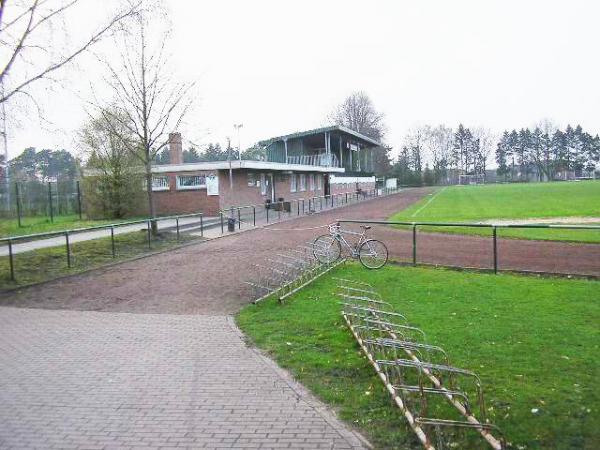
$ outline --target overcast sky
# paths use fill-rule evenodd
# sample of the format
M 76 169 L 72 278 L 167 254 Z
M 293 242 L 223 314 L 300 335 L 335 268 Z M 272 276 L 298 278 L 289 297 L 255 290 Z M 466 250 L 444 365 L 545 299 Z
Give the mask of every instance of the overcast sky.
M 600 83 L 599 32 L 600 1 L 488 1 L 279 1 L 211 1 L 169 0 L 168 5 L 174 31 L 172 45 L 172 70 L 182 78 L 199 82 L 196 109 L 181 129 L 184 137 L 197 143 L 224 142 L 229 135 L 237 145 L 233 123 L 243 123 L 241 134 L 242 148 L 260 139 L 326 125 L 326 115 L 353 90 L 363 90 L 373 99 L 375 106 L 385 114 L 388 131 L 386 142 L 398 149 L 408 128 L 423 123 L 435 124 L 484 126 L 500 133 L 503 129 L 529 126 L 546 117 L 562 125 L 578 123 L 593 133 L 600 132 Z M 90 58 L 80 61 L 79 68 L 63 73 L 64 87 L 55 86 L 52 91 L 43 90 L 45 115 L 52 124 L 42 124 L 36 119 L 22 121 L 22 127 L 9 130 L 11 158 L 28 146 L 74 149 L 74 134 L 85 120 L 84 101 L 90 98 L 90 82 L 102 93 L 98 75 L 102 69 Z M 88 7 L 73 13 L 68 22 L 73 40 L 97 19 L 96 9 Z M 87 4 L 100 8 L 103 0 L 87 0 Z

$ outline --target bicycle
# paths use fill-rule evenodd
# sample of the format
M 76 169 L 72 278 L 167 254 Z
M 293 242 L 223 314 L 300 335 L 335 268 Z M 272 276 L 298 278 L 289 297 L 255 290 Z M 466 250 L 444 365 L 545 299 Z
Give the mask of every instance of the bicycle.
M 369 269 L 378 269 L 384 266 L 388 260 L 388 251 L 386 246 L 381 241 L 374 239 L 369 239 L 366 235 L 371 226 L 361 225 L 362 233 L 346 230 L 342 230 L 340 224 L 329 224 L 329 233 L 318 237 L 313 242 L 314 249 L 313 252 L 315 257 L 320 263 L 330 264 L 336 261 L 340 258 L 342 251 L 342 245 L 347 248 L 352 258 L 359 260 L 363 266 Z M 359 240 L 353 246 L 348 242 L 343 234 L 359 236 Z

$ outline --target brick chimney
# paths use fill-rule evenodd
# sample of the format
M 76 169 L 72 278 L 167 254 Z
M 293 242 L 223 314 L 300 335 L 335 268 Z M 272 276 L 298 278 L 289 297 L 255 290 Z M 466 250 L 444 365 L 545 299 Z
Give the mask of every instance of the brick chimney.
M 181 133 L 175 132 L 169 134 L 168 144 L 169 148 L 170 164 L 183 164 L 183 160 L 182 143 Z

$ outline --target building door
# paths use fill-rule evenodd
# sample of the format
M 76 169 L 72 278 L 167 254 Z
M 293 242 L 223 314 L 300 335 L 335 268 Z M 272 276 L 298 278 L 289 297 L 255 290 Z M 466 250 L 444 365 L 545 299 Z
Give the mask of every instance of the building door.
M 325 196 L 329 196 L 331 193 L 330 182 L 330 178 L 329 174 L 325 174 L 324 179 L 324 194 Z

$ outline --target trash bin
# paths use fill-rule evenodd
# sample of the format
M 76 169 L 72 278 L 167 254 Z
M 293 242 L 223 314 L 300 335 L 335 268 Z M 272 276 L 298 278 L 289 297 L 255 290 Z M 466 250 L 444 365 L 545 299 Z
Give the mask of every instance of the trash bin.
M 234 232 L 235 230 L 235 222 L 236 222 L 235 218 L 229 217 L 227 220 L 227 226 L 228 232 Z

